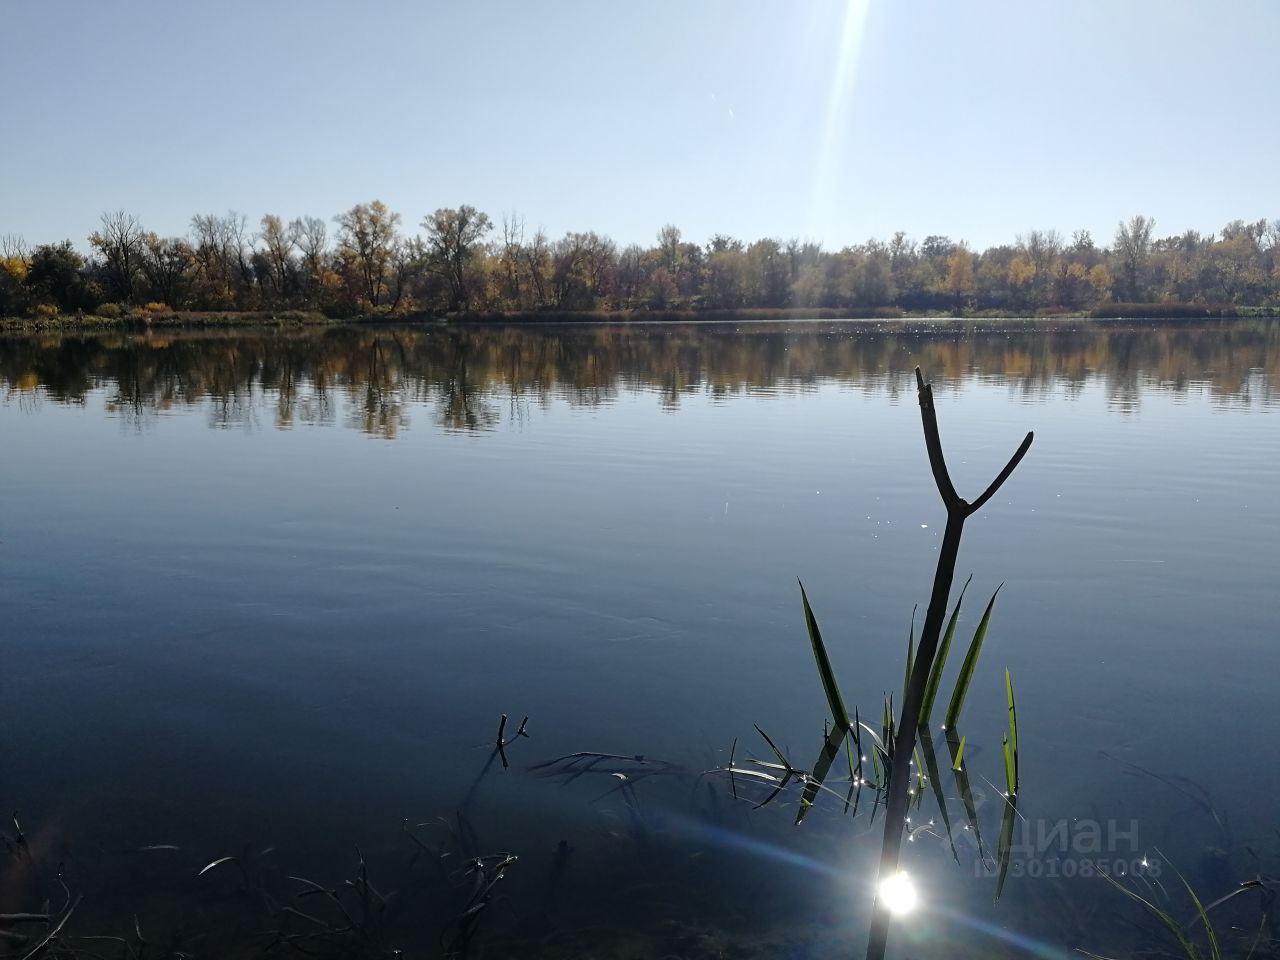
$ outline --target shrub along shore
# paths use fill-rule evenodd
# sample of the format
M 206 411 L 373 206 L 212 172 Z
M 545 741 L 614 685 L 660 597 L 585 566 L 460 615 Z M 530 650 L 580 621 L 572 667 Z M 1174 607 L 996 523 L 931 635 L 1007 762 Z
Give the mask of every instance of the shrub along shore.
M 583 323 L 616 324 L 649 323 L 739 323 L 811 320 L 876 321 L 912 320 L 937 321 L 1019 320 L 1029 322 L 1126 319 L 1157 320 L 1200 320 L 1280 317 L 1280 308 L 1166 303 L 1107 303 L 1088 311 L 1043 310 L 1033 314 L 1012 311 L 914 312 L 893 308 L 854 311 L 825 308 L 773 308 L 680 310 L 480 311 L 445 313 L 422 312 L 382 312 L 335 316 L 307 310 L 256 311 L 177 311 L 151 304 L 141 308 L 122 308 L 75 314 L 49 312 L 27 317 L 0 317 L 0 331 L 16 332 L 61 330 L 78 331 L 176 328 L 315 326 L 347 324 L 560 324 Z

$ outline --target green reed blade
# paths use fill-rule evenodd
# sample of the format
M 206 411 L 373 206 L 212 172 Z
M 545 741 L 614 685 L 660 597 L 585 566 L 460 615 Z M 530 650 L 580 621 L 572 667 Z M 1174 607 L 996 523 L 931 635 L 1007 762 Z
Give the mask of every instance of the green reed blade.
M 864 723 L 859 724 L 872 738 L 871 754 L 876 790 L 881 789 L 885 784 L 880 758 L 884 753 L 879 737 L 872 728 Z
M 1012 841 L 1017 799 L 1015 795 L 1007 799 L 1002 822 L 997 851 L 997 859 L 999 870 L 995 895 L 995 900 L 999 899 L 1006 879 L 1012 847 Z
M 957 863 L 959 862 L 958 852 L 955 846 L 950 819 L 943 790 L 933 741 L 927 727 L 922 726 L 919 731 L 919 752 L 923 754 L 927 772 L 927 779 L 932 787 L 936 803 L 943 821 L 951 851 Z
M 782 753 L 771 738 L 757 725 L 754 725 L 758 732 L 770 747 L 784 769 L 788 771 L 792 769 L 787 759 Z
M 1242 882 L 1239 887 L 1205 906 L 1203 911 L 1206 915 L 1218 906 L 1239 895 L 1254 889 L 1266 889 L 1266 883 L 1257 879 Z M 1191 925 L 1201 917 L 1197 916 L 1188 921 L 1187 926 Z
M 873 745 L 879 747 L 883 753 L 885 746 L 883 741 L 881 735 L 877 732 L 865 722 L 859 721 L 859 727 L 871 737 Z
M 965 592 L 972 579 L 971 574 L 962 588 L 935 656 L 925 691 L 920 713 L 920 726 L 925 728 L 929 724 L 932 710 L 941 681 Z
M 820 630 L 801 581 L 800 585 L 804 614 L 814 656 L 825 692 L 836 726 L 846 731 L 850 725 L 849 719 Z
M 1137 893 L 1122 884 L 1109 874 L 1103 874 L 1103 879 L 1112 885 L 1123 894 L 1141 905 L 1161 922 L 1177 941 L 1185 956 L 1190 960 L 1200 960 L 1200 953 L 1192 942 L 1187 938 L 1182 928 L 1174 918 Z
M 1006 667 L 1005 674 L 1008 710 L 1009 714 L 1009 751 L 1011 758 L 1012 775 L 1011 779 L 1010 792 L 1017 794 L 1019 785 L 1018 750 L 1016 707 L 1010 671 Z
M 828 733 L 819 757 L 813 766 L 811 774 L 806 783 L 801 799 L 795 822 L 798 826 L 812 805 L 835 760 L 838 756 L 841 743 L 845 738 L 846 731 L 836 726 Z
M 974 834 L 978 849 L 979 857 L 983 857 L 983 845 L 977 817 L 977 809 L 962 753 L 965 740 L 953 727 L 946 730 L 946 739 L 951 757 L 955 783 L 963 803 L 969 824 Z
M 1006 795 L 1011 797 L 1016 795 L 1012 755 L 1008 735 L 1002 735 L 1002 749 L 1006 781 Z
M 974 674 L 995 601 L 1003 584 L 993 593 L 964 659 L 951 699 L 944 722 L 946 728 L 952 728 L 958 719 Z
M 1207 911 L 1193 888 L 1177 868 L 1170 865 L 1189 895 L 1197 911 L 1198 917 L 1204 928 L 1210 951 L 1211 960 L 1221 960 L 1222 955 L 1215 930 L 1207 915 Z M 1168 858 L 1161 853 L 1162 858 L 1167 862 Z
M 852 783 L 846 796 L 844 804 L 844 812 L 849 814 L 852 805 L 852 816 L 856 818 L 861 793 L 862 783 L 860 779 L 859 781 Z
M 850 740 L 846 741 L 846 745 L 855 748 L 857 752 L 857 779 L 862 779 L 864 752 L 862 744 L 860 730 L 862 726 L 858 713 L 858 709 L 855 705 L 855 717 L 854 722 L 850 729 Z M 853 761 L 851 754 L 850 758 L 851 778 L 853 775 Z

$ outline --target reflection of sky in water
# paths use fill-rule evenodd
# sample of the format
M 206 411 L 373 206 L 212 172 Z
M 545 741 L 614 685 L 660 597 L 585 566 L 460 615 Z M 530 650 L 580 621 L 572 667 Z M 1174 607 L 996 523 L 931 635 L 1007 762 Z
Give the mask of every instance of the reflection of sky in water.
M 793 799 L 755 812 L 695 775 L 727 760 L 730 743 L 763 757 L 757 722 L 804 767 L 818 746 L 825 709 L 803 631 L 794 576 L 803 577 L 849 700 L 876 716 L 886 687 L 898 685 L 911 605 L 925 600 L 943 517 L 926 467 L 906 351 L 871 376 L 768 377 L 748 387 L 664 392 L 652 369 L 616 362 L 594 387 L 490 384 L 477 400 L 437 371 L 404 378 L 390 393 L 300 377 L 282 432 L 280 391 L 260 386 L 195 397 L 184 379 L 167 402 L 122 403 L 119 383 L 94 380 L 73 404 L 17 389 L 0 408 L 0 596 L 5 610 L 8 675 L 0 716 L 4 803 L 110 849 L 174 841 L 208 859 L 259 841 L 325 871 L 359 841 L 384 860 L 398 847 L 400 821 L 449 817 L 474 784 L 500 711 L 533 718 L 510 771 L 488 773 L 467 807 L 484 846 L 523 854 L 509 881 L 512 899 L 539 896 L 562 838 L 574 848 L 563 882 L 563 916 L 604 915 L 614 926 L 676 915 L 765 928 L 807 916 L 837 939 L 863 936 L 848 903 L 865 895 L 880 826 L 843 818 L 829 798 L 796 830 Z M 1266 799 L 1275 795 L 1272 617 L 1280 519 L 1272 501 L 1280 457 L 1265 346 L 1235 346 L 1249 367 L 1187 370 L 1182 378 L 1100 371 L 1038 381 L 988 368 L 943 377 L 936 392 L 944 441 L 960 493 L 974 496 L 1031 427 L 1036 446 L 994 503 L 969 523 L 958 572 L 975 574 L 959 633 L 967 638 L 990 591 L 1005 582 L 964 722 L 975 788 L 994 798 L 1004 717 L 1002 668 L 1018 683 L 1024 814 L 1031 830 L 1066 819 L 1139 824 L 1116 857 L 1163 851 L 1209 897 L 1224 891 L 1278 855 Z M 1115 893 L 1079 878 L 1013 877 L 995 908 L 992 884 L 927 833 L 907 852 L 925 902 L 894 942 L 925 955 L 969 929 L 979 944 L 992 933 L 1107 953 L 1114 939 L 1086 939 L 1112 910 Z M 524 765 L 581 750 L 664 758 L 684 773 L 636 786 L 650 836 L 640 839 L 628 807 L 606 782 L 547 783 Z M 985 838 L 998 830 L 989 798 L 980 823 Z M 704 360 L 727 345 L 695 341 Z

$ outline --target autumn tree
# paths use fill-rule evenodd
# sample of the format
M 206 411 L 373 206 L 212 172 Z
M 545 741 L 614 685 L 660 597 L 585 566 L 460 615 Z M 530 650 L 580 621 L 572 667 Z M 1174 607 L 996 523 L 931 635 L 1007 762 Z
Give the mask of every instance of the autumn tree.
M 297 220 L 287 226 L 279 216 L 267 214 L 261 218 L 259 237 L 264 247 L 262 251 L 268 284 L 276 300 L 282 300 L 286 297 L 293 282 L 295 271 L 293 252 L 298 242 L 300 226 L 295 227 Z
M 973 295 L 975 288 L 974 256 L 962 240 L 947 258 L 947 272 L 944 282 L 944 289 L 953 300 L 956 311 L 962 311 L 966 300 Z
M 873 239 L 855 249 L 854 272 L 850 283 L 852 304 L 865 307 L 881 307 L 891 305 L 896 299 L 890 253 L 887 245 L 880 241 Z
M 569 310 L 592 310 L 598 307 L 613 283 L 616 264 L 616 249 L 612 241 L 594 232 L 571 232 L 552 246 L 551 282 L 556 309 Z
M 616 285 L 618 306 L 627 309 L 632 309 L 640 304 L 646 287 L 650 268 L 644 249 L 637 244 L 629 244 L 618 255 L 616 274 Z
M 789 267 L 781 244 L 774 238 L 765 238 L 752 243 L 746 250 L 746 284 L 749 302 L 754 306 L 786 307 L 789 289 Z
M 132 302 L 137 274 L 140 268 L 144 246 L 145 232 L 137 219 L 121 210 L 101 215 L 101 228 L 89 236 L 90 245 L 103 257 L 106 278 L 112 292 L 117 299 L 124 302 Z
M 324 288 L 324 279 L 331 273 L 327 268 L 326 259 L 328 248 L 328 240 L 326 224 L 323 219 L 308 216 L 294 219 L 290 222 L 288 229 L 299 252 L 300 260 L 299 282 L 303 289 L 305 298 L 314 303 L 318 292 Z
M 422 224 L 427 231 L 427 242 L 432 268 L 445 279 L 449 292 L 449 311 L 468 310 L 478 279 L 475 275 L 476 263 L 483 239 L 493 226 L 489 216 L 468 205 L 457 208 L 441 208 L 424 218 Z
M 1115 239 L 1115 252 L 1119 261 L 1123 283 L 1123 294 L 1126 300 L 1136 302 L 1146 300 L 1146 292 L 1143 284 L 1144 274 L 1151 253 L 1151 236 L 1155 221 L 1142 215 L 1136 215 L 1126 222 L 1119 223 Z
M 20 239 L 11 235 L 0 237 L 0 317 L 18 315 L 26 311 L 29 293 L 27 282 L 30 266 L 25 245 Z
M 427 248 L 419 236 L 398 239 L 393 248 L 390 263 L 389 290 L 389 301 L 387 305 L 391 311 L 410 309 L 416 305 L 415 291 L 419 290 L 427 270 L 429 257 Z
M 358 204 L 335 218 L 338 228 L 338 257 L 355 278 L 359 301 L 374 309 L 382 305 L 388 294 L 392 263 L 398 240 L 399 214 L 391 211 L 379 200 L 366 204 Z
M 494 255 L 497 262 L 498 297 L 501 304 L 508 309 L 522 309 L 526 307 L 528 286 L 524 282 L 525 270 L 523 260 L 524 234 L 524 219 L 514 213 L 502 216 L 501 235 L 494 248 Z
M 525 245 L 523 255 L 528 281 L 531 288 L 531 298 L 534 307 L 542 306 L 549 301 L 549 279 L 551 258 L 548 238 L 540 228 L 529 243 Z
M 76 251 L 71 241 L 67 240 L 60 243 L 39 245 L 31 252 L 26 282 L 32 296 L 37 302 L 56 304 L 62 311 L 90 308 L 94 305 L 86 302 L 83 269 L 85 265 L 84 257 Z
M 174 308 L 185 307 L 196 264 L 195 251 L 184 238 L 161 238 L 150 232 L 146 237 L 142 268 L 155 299 Z
M 1017 244 L 1023 260 L 1030 265 L 1031 273 L 1024 295 L 1029 306 L 1038 307 L 1047 305 L 1050 298 L 1054 268 L 1063 246 L 1061 237 L 1056 230 L 1031 230 L 1027 234 L 1016 236 Z
M 721 309 L 736 308 L 744 305 L 746 261 L 743 243 L 728 236 L 718 234 L 707 244 L 705 299 L 708 306 Z
M 191 219 L 191 243 L 195 258 L 195 296 L 200 305 L 207 309 L 248 308 L 256 279 L 252 264 L 251 237 L 246 216 L 230 210 L 226 215 L 196 214 Z

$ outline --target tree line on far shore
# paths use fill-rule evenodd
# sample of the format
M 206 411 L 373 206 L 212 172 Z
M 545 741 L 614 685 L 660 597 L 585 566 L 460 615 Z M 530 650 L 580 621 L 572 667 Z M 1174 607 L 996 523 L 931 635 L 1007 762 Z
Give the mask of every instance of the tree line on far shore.
M 1025 313 L 1088 310 L 1104 303 L 1280 307 L 1280 220 L 1231 221 L 1218 232 L 1156 236 L 1154 220 L 1142 214 L 1120 222 L 1110 245 L 1099 245 L 1087 231 L 1031 230 L 1008 243 L 973 252 L 965 242 L 934 235 L 917 242 L 900 233 L 831 251 L 814 242 L 768 238 L 747 242 L 717 233 L 705 245 L 687 241 L 675 225 L 663 226 L 651 246 L 623 246 L 594 231 L 570 232 L 555 241 L 512 215 L 498 223 L 472 206 L 439 209 L 423 218 L 418 231 L 405 230 L 401 216 L 377 200 L 356 205 L 333 218 L 263 216 L 255 226 L 238 213 L 195 215 L 184 237 L 160 237 L 124 210 L 103 214 L 84 257 L 70 240 L 29 247 L 20 237 L 0 236 L 0 316 L 50 316 L 80 313 L 111 317 L 130 312 L 302 310 L 340 317 L 428 313 L 734 310 L 773 308 L 842 310 L 854 315 L 889 311 L 1002 312 Z

